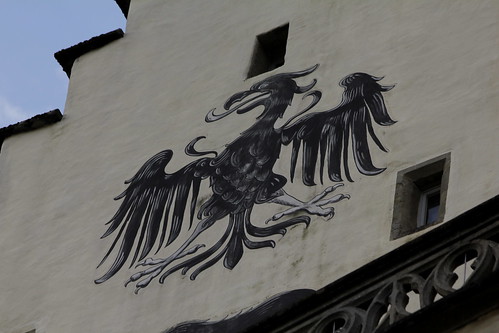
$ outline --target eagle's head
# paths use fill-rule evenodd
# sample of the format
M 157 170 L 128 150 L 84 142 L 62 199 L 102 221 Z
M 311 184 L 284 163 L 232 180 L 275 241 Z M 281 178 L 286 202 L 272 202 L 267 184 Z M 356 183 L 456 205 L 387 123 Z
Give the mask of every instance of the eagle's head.
M 312 73 L 319 66 L 318 64 L 305 70 L 297 72 L 277 74 L 262 80 L 252 85 L 249 90 L 239 92 L 233 95 L 225 102 L 224 107 L 226 112 L 216 115 L 212 109 L 206 116 L 206 121 L 211 122 L 222 118 L 234 112 L 242 114 L 254 109 L 263 105 L 264 109 L 257 119 L 269 116 L 273 118 L 282 117 L 286 106 L 291 105 L 293 98 L 295 94 L 302 94 L 311 90 L 315 85 L 317 81 L 315 78 L 309 85 L 304 86 L 300 86 L 296 83 L 295 79 Z
M 345 105 L 357 101 L 362 101 L 368 108 L 372 114 L 375 121 L 379 124 L 384 126 L 393 124 L 396 122 L 391 119 L 386 110 L 385 102 L 381 93 L 388 91 L 395 87 L 395 85 L 388 85 L 390 86 L 381 85 L 377 83 L 385 77 L 378 77 L 368 74 L 359 72 L 357 73 L 349 74 L 340 81 L 339 85 L 345 89 L 342 99 L 341 105 Z

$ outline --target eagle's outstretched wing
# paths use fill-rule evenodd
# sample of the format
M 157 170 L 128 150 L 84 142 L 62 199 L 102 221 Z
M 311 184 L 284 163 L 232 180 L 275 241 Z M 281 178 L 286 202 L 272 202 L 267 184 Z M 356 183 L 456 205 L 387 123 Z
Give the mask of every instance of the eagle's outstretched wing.
M 130 265 L 145 258 L 152 249 L 159 236 L 158 251 L 165 242 L 165 238 L 167 234 L 166 246 L 174 241 L 180 233 L 189 195 L 191 193 L 190 212 L 190 225 L 192 225 L 197 198 L 200 186 L 201 180 L 207 177 L 210 169 L 209 162 L 212 158 L 201 158 L 189 164 L 172 174 L 165 173 L 164 169 L 171 159 L 173 154 L 172 150 L 164 150 L 148 160 L 133 177 L 124 183 L 129 185 L 125 191 L 115 198 L 115 200 L 123 200 L 117 212 L 107 224 L 111 225 L 101 238 L 107 237 L 119 228 L 118 232 L 110 248 L 99 265 L 104 262 L 120 241 L 120 246 L 115 260 L 110 268 L 101 278 L 97 279 L 94 283 L 102 283 L 114 275 L 123 265 L 127 260 L 136 242 L 134 255 Z M 168 220 L 171 224 L 168 230 Z
M 390 117 L 387 112 L 382 93 L 391 89 L 394 86 L 381 86 L 376 82 L 382 79 L 363 73 L 355 73 L 349 75 L 339 82 L 345 89 L 340 105 L 331 110 L 309 114 L 283 129 L 282 134 L 283 144 L 287 145 L 292 142 L 291 173 L 291 180 L 294 176 L 299 152 L 303 146 L 302 160 L 303 172 L 302 177 L 304 184 L 311 186 L 315 184 L 315 174 L 317 161 L 320 160 L 320 180 L 323 181 L 324 167 L 327 163 L 327 170 L 330 181 L 342 181 L 341 165 L 343 161 L 344 176 L 352 182 L 349 170 L 348 161 L 348 146 L 351 138 L 354 161 L 359 172 L 365 175 L 375 175 L 381 173 L 384 169 L 375 167 L 372 162 L 368 142 L 368 133 L 381 150 L 387 151 L 375 134 L 372 124 L 371 116 L 377 124 L 387 126 L 396 123 Z

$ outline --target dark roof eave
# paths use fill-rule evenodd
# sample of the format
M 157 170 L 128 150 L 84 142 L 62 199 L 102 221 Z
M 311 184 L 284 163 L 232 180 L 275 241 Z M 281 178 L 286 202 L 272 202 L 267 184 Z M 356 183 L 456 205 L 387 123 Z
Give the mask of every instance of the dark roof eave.
M 40 114 L 28 119 L 6 127 L 0 128 L 0 149 L 4 140 L 9 137 L 20 133 L 27 132 L 47 126 L 54 123 L 58 122 L 62 119 L 63 115 L 59 109 L 54 109 L 54 110 L 41 114 Z
M 59 51 L 54 54 L 54 56 L 68 76 L 68 79 L 71 75 L 71 71 L 73 64 L 77 58 L 89 52 L 100 48 L 114 41 L 123 37 L 124 33 L 122 29 L 117 29 L 112 31 L 92 38 L 86 41 L 77 44 L 68 48 Z
M 115 0 L 118 5 L 120 8 L 125 17 L 126 18 L 127 18 L 130 4 L 130 0 Z

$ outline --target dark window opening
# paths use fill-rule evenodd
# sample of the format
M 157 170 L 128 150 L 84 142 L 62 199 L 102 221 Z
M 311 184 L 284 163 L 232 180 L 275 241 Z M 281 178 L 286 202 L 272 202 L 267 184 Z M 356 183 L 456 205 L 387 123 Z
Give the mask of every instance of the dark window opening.
M 275 69 L 284 65 L 284 61 L 289 28 L 289 24 L 284 25 L 257 36 L 256 39 L 254 51 L 248 73 L 247 78 L 250 78 Z
M 423 229 L 429 226 L 442 222 L 444 217 L 450 164 L 450 154 L 446 154 L 413 167 L 409 168 L 398 173 L 393 212 L 393 218 L 391 232 L 391 240 L 396 239 Z

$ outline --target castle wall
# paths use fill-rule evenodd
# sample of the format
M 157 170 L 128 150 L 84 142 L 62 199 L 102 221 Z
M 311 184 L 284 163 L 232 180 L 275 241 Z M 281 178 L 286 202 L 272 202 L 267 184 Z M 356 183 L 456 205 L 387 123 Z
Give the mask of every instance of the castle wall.
M 499 4 L 495 1 L 322 1 L 284 0 L 262 1 L 194 0 L 172 1 L 132 0 L 125 37 L 79 58 L 73 66 L 63 120 L 51 126 L 5 139 L 0 156 L 0 332 L 24 333 L 36 327 L 37 332 L 159 332 L 187 320 L 223 319 L 281 292 L 301 288 L 318 289 L 435 227 L 390 241 L 397 172 L 450 152 L 451 162 L 444 222 L 498 194 L 497 167 L 499 163 L 498 104 Z M 175 153 L 166 170 L 170 174 L 197 158 L 184 156 L 184 146 L 197 136 L 207 137 L 196 144 L 196 149 L 221 151 L 256 122 L 257 109 L 240 115 L 235 113 L 209 124 L 204 117 L 213 107 L 219 113 L 230 96 L 273 74 L 303 70 L 319 63 L 316 71 L 295 81 L 306 86 L 315 78 L 323 99 L 310 112 L 327 110 L 339 105 L 343 89 L 337 83 L 349 73 L 362 72 L 384 77 L 382 84 L 397 86 L 383 94 L 390 117 L 398 122 L 389 126 L 373 125 L 379 139 L 389 151 L 385 154 L 369 141 L 373 163 L 387 170 L 375 176 L 362 175 L 355 167 L 353 156 L 348 157 L 353 181 L 336 190 L 352 197 L 334 204 L 335 216 L 330 220 L 312 215 L 309 228 L 300 225 L 290 228 L 284 237 L 272 235 L 276 248 L 246 249 L 239 263 L 230 271 L 219 262 L 200 274 L 194 281 L 176 272 L 159 285 L 157 277 L 136 295 L 133 282 L 125 289 L 122 284 L 141 268 L 128 268 L 129 262 L 114 276 L 103 284 L 94 283 L 112 263 L 113 255 L 96 270 L 116 235 L 100 239 L 121 203 L 112 199 L 128 187 L 122 182 L 132 177 L 152 155 L 169 148 Z M 287 23 L 289 32 L 284 66 L 246 80 L 256 36 Z M 291 148 L 284 147 L 273 170 L 289 179 L 284 190 L 298 198 L 307 201 L 334 183 L 326 179 L 323 185 L 305 186 L 301 181 L 301 156 L 294 182 L 289 181 Z M 265 203 L 256 205 L 251 214 L 253 224 L 265 227 L 265 221 L 284 209 L 281 205 Z M 222 235 L 228 223 L 226 218 L 217 222 L 195 242 L 213 245 Z M 165 258 L 181 245 L 193 229 L 183 228 L 178 238 L 153 258 Z M 282 123 L 311 102 L 296 95 Z M 201 186 L 198 206 L 213 194 L 206 179 Z

